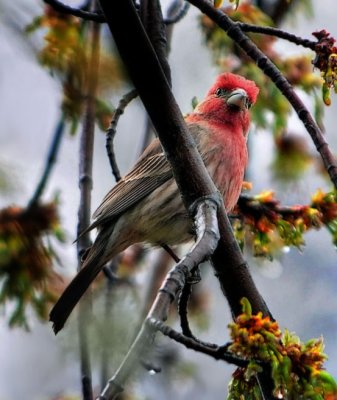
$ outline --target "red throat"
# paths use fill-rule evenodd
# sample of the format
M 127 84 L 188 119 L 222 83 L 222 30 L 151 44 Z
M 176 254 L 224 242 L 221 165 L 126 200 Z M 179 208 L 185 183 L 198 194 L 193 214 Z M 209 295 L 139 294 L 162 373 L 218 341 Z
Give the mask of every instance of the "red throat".
M 247 135 L 250 123 L 250 116 L 248 110 L 244 110 L 240 111 L 231 109 L 223 99 L 215 98 L 212 96 L 211 98 L 207 97 L 203 102 L 198 105 L 194 112 L 187 117 L 187 121 L 191 123 L 206 123 L 214 127 L 216 130 L 226 128 L 233 132 L 240 132 L 243 136 Z

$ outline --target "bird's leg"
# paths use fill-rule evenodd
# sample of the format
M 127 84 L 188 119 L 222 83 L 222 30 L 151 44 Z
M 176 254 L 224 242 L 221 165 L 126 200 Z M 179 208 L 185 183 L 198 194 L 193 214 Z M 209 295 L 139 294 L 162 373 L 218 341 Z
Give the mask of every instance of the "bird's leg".
M 174 261 L 178 263 L 180 260 L 180 259 L 172 249 L 171 247 L 166 244 L 161 244 L 161 246 L 174 260 Z

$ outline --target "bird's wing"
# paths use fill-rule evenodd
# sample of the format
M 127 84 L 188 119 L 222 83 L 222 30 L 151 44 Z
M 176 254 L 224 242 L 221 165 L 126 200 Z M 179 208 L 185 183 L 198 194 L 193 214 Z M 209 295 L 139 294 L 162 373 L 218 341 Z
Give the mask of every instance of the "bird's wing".
M 123 179 L 119 181 L 105 197 L 101 204 L 93 214 L 93 218 L 97 220 L 88 228 L 90 230 L 99 225 L 115 218 L 149 194 L 173 176 L 170 166 L 163 152 L 159 142 L 156 138 L 143 154 L 134 167 Z

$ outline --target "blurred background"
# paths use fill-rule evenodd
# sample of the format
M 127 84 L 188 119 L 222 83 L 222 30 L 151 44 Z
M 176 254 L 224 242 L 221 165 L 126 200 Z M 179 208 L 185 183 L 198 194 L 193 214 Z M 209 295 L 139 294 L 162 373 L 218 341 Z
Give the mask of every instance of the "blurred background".
M 35 17 L 43 13 L 43 2 L 31 0 L 10 2 L 0 0 L 0 117 L 1 123 L 0 146 L 1 209 L 13 204 L 23 208 L 28 203 L 40 178 L 55 128 L 61 116 L 62 89 L 59 78 L 40 65 L 37 59 L 44 44 L 45 26 L 31 34 L 23 33 Z M 280 326 L 295 332 L 304 340 L 323 335 L 328 359 L 326 369 L 337 377 L 337 352 L 335 341 L 337 328 L 336 267 L 336 249 L 326 228 L 304 234 L 305 244 L 299 249 L 292 246 L 284 246 L 273 254 L 273 259 L 254 257 L 248 245 L 245 250 L 255 282 Z M 55 338 L 49 323 L 41 321 L 29 306 L 26 311 L 29 330 L 17 326 L 9 327 L 8 322 L 17 305 L 12 301 L 2 302 L 0 332 L 0 400 L 26 399 L 30 400 L 80 398 L 80 371 L 79 367 L 76 318 L 72 317 L 70 325 Z M 269 93 L 268 100 L 259 107 L 271 107 L 265 115 L 257 115 L 250 133 L 250 163 L 246 178 L 254 185 L 249 195 L 272 189 L 284 205 L 309 204 L 311 196 L 319 189 L 329 191 L 333 187 L 315 163 L 291 164 L 290 171 L 301 170 L 297 177 L 287 175 L 286 160 L 280 158 L 280 149 L 288 148 L 278 129 L 292 134 L 296 145 L 306 150 L 299 158 L 304 162 L 308 154 L 315 157 L 315 152 L 305 129 L 294 114 L 286 114 L 286 127 L 276 125 L 278 100 Z M 164 372 L 154 375 L 142 371 L 131 386 L 129 398 L 150 399 L 224 398 L 233 367 L 188 350 L 159 336 L 153 357 Z M 193 97 L 202 98 L 220 70 L 236 68 L 236 57 L 221 59 L 212 46 L 216 41 L 206 43 L 207 31 L 202 31 L 199 11 L 191 7 L 186 17 L 173 28 L 170 57 L 174 93 L 183 112 L 191 112 Z M 151 275 L 151 265 L 157 261 L 161 251 L 144 253 L 137 271 L 130 273 L 129 259 L 135 256 L 131 250 L 123 259 L 121 269 L 130 283 L 118 288 L 113 298 L 112 314 L 117 316 L 118 326 L 107 330 L 98 316 L 92 328 L 93 378 L 95 388 L 99 388 L 101 377 L 101 345 L 108 330 L 112 350 L 110 374 L 132 339 L 140 304 L 144 304 Z M 76 134 L 70 134 L 71 123 L 67 125 L 57 160 L 43 197 L 47 203 L 58 196 L 60 220 L 65 243 L 50 239 L 60 262 L 55 264 L 55 271 L 68 279 L 76 272 L 76 248 L 72 243 L 76 236 L 77 214 L 79 198 L 78 177 L 79 124 Z M 210 268 L 203 266 L 204 278 L 198 289 L 192 323 L 197 334 L 207 341 L 223 344 L 228 340 L 229 309 Z M 115 143 L 117 161 L 122 173 L 126 173 L 141 151 L 147 124 L 144 110 L 138 98 L 130 104 L 119 123 Z M 313 31 L 324 29 L 337 37 L 335 0 L 324 0 L 310 5 L 298 2 L 301 7 L 288 13 L 282 20 L 282 29 L 310 39 Z M 105 133 L 97 129 L 95 137 L 92 206 L 94 210 L 114 183 L 105 150 Z M 331 107 L 320 106 L 324 111 L 323 121 L 327 139 L 334 154 L 337 144 L 335 132 L 337 107 L 337 99 L 333 94 Z M 275 52 L 288 57 L 311 53 L 306 50 L 280 40 L 274 42 L 269 39 L 260 46 L 272 46 Z M 122 80 L 104 94 L 106 103 L 116 106 L 120 98 L 130 87 Z M 298 92 L 311 110 L 316 112 L 321 96 L 318 88 L 318 100 L 313 101 L 313 93 L 302 88 Z M 95 312 L 104 319 L 105 285 L 95 300 Z M 112 47 L 105 27 L 101 33 L 108 52 Z M 164 1 L 163 8 L 165 13 L 170 2 Z M 225 0 L 223 7 L 231 5 Z

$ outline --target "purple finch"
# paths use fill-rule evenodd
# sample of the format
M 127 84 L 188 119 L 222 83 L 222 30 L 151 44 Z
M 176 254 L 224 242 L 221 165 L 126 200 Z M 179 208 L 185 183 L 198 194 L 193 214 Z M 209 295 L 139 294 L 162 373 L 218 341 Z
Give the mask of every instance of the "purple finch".
M 193 224 L 184 206 L 169 164 L 158 139 L 155 139 L 146 149 L 130 172 L 112 188 L 93 215 L 94 221 L 86 231 L 98 228 L 98 234 L 84 261 L 81 269 L 66 289 L 51 311 L 50 316 L 55 334 L 61 329 L 78 301 L 106 263 L 123 250 L 135 243 L 145 242 L 154 245 L 177 245 L 193 238 Z M 218 77 L 205 98 L 186 119 L 189 130 L 195 141 L 204 162 L 216 186 L 223 196 L 224 204 L 227 211 L 233 210 L 240 193 L 247 161 L 247 150 L 246 143 L 250 120 L 249 107 L 255 103 L 259 91 L 254 82 L 230 73 L 224 73 Z

